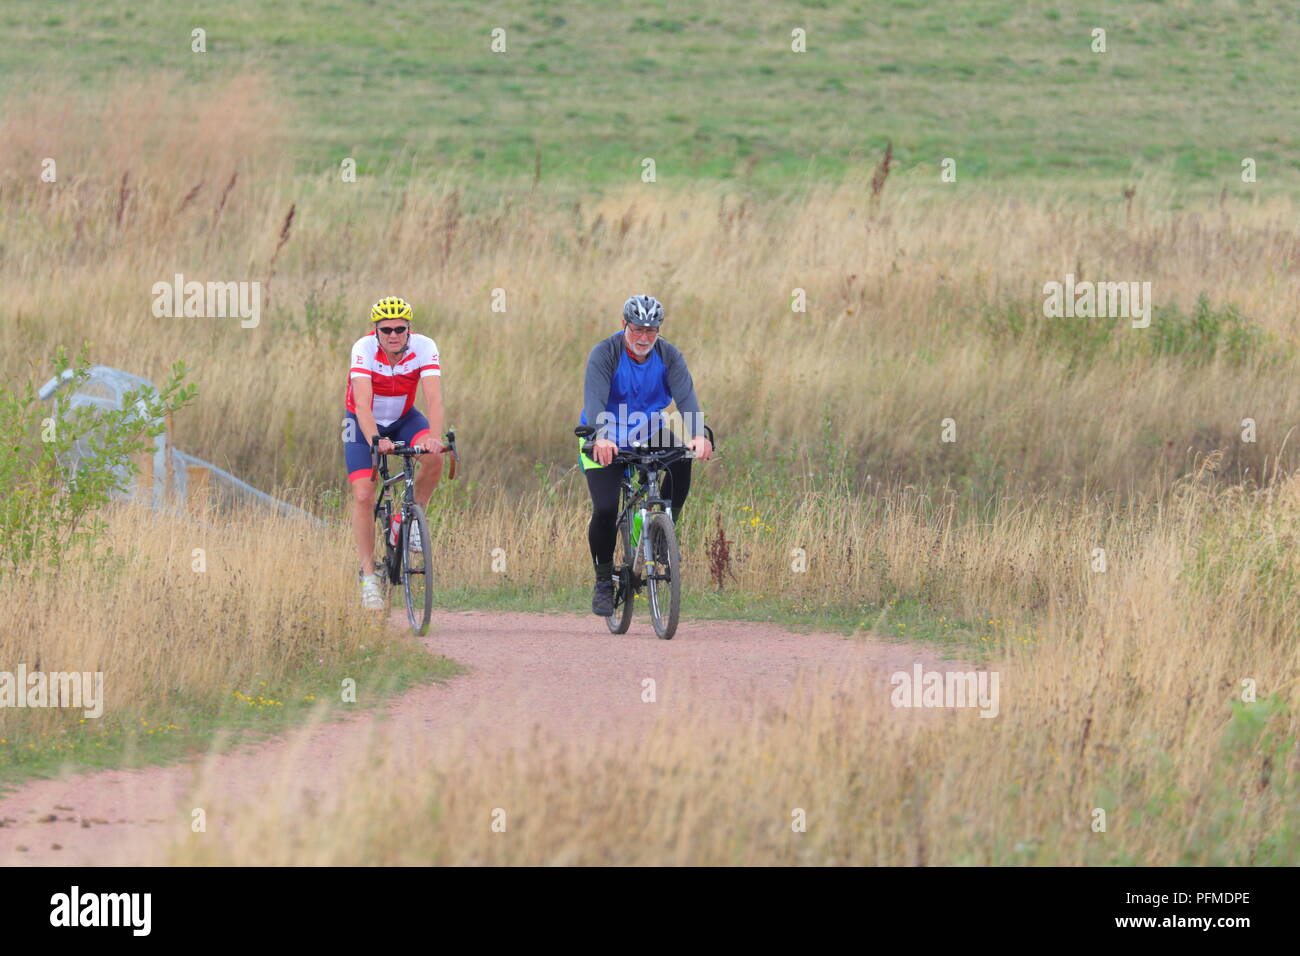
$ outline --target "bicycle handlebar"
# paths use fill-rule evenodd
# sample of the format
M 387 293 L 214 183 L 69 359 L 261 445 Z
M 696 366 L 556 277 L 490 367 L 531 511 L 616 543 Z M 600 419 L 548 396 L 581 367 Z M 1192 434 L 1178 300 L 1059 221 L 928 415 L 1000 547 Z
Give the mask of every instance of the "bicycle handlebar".
M 456 473 L 456 467 L 459 457 L 456 447 L 454 430 L 449 430 L 444 437 L 445 448 L 441 449 L 437 453 L 446 453 L 452 456 L 448 479 L 454 481 Z M 393 450 L 382 454 L 385 458 L 389 455 L 396 455 L 406 457 L 436 453 L 420 447 L 408 446 L 403 442 L 393 442 L 394 446 Z M 372 469 L 370 477 L 372 481 L 376 480 L 379 472 L 381 455 L 378 451 L 378 446 L 381 436 L 376 435 L 372 441 Z
M 617 451 L 609 464 L 645 464 L 653 461 L 669 463 L 673 460 L 697 458 L 695 453 L 681 445 L 664 448 L 647 448 L 635 444 L 631 450 L 625 451 L 621 449 Z M 582 447 L 582 453 L 591 458 L 595 443 L 587 442 Z
M 651 448 L 640 442 L 634 443 L 630 451 L 618 449 L 609 464 L 645 464 L 653 461 L 667 463 L 684 459 L 696 459 L 698 455 L 683 446 L 675 446 Z M 575 436 L 588 439 L 596 430 L 590 426 L 578 426 L 575 430 Z M 593 454 L 595 442 L 587 441 L 580 446 L 582 453 L 590 458 Z M 711 428 L 705 425 L 706 436 L 711 444 L 715 444 L 714 434 Z

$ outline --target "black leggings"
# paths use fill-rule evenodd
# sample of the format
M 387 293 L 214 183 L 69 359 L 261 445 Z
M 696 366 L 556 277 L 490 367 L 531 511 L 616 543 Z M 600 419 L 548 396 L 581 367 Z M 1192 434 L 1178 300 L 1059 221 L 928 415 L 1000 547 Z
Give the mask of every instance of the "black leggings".
M 593 512 L 588 531 L 589 543 L 594 565 L 612 564 L 616 544 L 620 486 L 624 468 L 617 465 L 607 466 L 584 471 L 593 503 Z M 674 522 L 678 522 L 690 488 L 691 472 L 691 460 L 681 460 L 670 465 L 661 480 L 661 495 L 670 500 Z

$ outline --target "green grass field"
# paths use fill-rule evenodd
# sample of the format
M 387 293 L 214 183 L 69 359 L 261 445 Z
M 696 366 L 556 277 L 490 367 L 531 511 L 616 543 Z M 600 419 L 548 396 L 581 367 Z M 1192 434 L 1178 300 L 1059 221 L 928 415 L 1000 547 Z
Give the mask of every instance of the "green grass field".
M 427 4 L 410 0 L 201 4 L 153 0 L 113 0 L 90 7 L 61 0 L 11 1 L 0 8 L 0 91 L 58 82 L 92 90 L 131 71 L 174 71 L 185 81 L 252 70 L 266 72 L 283 95 L 299 170 L 334 174 L 344 156 L 354 157 L 360 174 L 381 170 L 495 183 L 532 180 L 539 155 L 543 179 L 587 186 L 635 183 L 644 157 L 656 159 L 658 182 L 679 184 L 692 178 L 747 179 L 757 188 L 782 187 L 871 168 L 890 139 L 901 171 L 938 182 L 941 159 L 956 159 L 958 179 L 1081 190 L 1149 177 L 1208 193 L 1241 187 L 1241 159 L 1256 159 L 1260 188 L 1289 189 L 1300 183 L 1293 90 L 1300 86 L 1300 21 L 1282 6 L 1263 2 L 1011 2 L 987 0 L 960 3 L 890 2 L 751 4 L 720 0 L 701 12 L 665 2 Z M 806 53 L 791 52 L 792 29 L 806 30 Z M 205 29 L 207 53 L 191 52 L 193 29 Z M 1095 27 L 1106 29 L 1106 52 L 1091 51 Z M 495 28 L 505 29 L 506 52 L 489 49 Z

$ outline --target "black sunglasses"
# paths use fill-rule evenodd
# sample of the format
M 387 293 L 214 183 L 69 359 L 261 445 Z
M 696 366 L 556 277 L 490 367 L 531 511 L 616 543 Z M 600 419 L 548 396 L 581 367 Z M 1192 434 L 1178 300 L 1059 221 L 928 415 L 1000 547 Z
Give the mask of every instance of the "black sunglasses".
M 409 327 L 379 327 L 378 332 L 388 335 L 393 335 L 402 333 L 409 331 Z

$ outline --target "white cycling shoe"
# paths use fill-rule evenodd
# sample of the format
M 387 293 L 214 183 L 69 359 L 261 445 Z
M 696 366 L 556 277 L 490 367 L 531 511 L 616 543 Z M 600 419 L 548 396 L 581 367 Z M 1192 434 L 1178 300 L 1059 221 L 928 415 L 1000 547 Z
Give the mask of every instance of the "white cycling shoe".
M 380 611 L 385 609 L 386 603 L 379 574 L 363 575 L 361 579 L 362 605 L 365 610 Z

